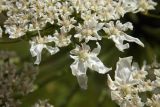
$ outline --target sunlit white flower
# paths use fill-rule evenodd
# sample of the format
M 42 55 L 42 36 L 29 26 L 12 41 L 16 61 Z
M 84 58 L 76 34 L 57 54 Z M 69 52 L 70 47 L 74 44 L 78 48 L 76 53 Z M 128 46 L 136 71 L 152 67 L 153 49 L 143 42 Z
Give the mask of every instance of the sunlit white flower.
M 51 55 L 52 55 L 58 52 L 59 50 L 59 48 L 45 45 L 50 42 L 53 42 L 53 37 L 51 36 L 46 36 L 42 38 L 43 37 L 38 36 L 36 37 L 35 37 L 31 40 L 33 41 L 30 41 L 31 46 L 30 51 L 32 56 L 35 57 L 36 56 L 37 57 L 35 63 L 35 64 L 39 64 L 41 61 L 41 55 L 43 48 L 47 49 Z
M 76 21 L 75 19 L 70 17 L 70 16 L 63 15 L 62 17 L 61 15 L 61 19 L 58 19 L 58 23 L 57 24 L 65 28 L 67 32 L 68 31 L 69 31 L 76 26 L 73 25 L 77 22 Z
M 61 47 L 68 46 L 71 42 L 70 38 L 71 40 L 71 35 L 68 35 L 68 33 L 64 27 L 61 27 L 60 32 L 60 34 L 57 30 L 54 34 L 53 41 L 55 42 L 56 46 Z
M 79 24 L 80 25 L 76 27 L 77 34 L 74 35 L 74 37 L 78 38 L 80 42 L 81 41 L 84 39 L 86 43 L 87 42 L 90 40 L 101 40 L 102 38 L 98 33 L 99 30 L 101 30 L 104 24 L 105 23 L 97 23 L 99 22 L 95 19 L 90 19 L 92 20 L 85 21 L 83 25 Z
M 118 19 L 122 17 L 127 13 L 129 12 L 133 12 L 138 8 L 137 5 L 137 0 L 119 0 L 119 3 L 118 1 L 116 5 L 115 6 L 115 10 L 114 8 L 115 14 L 115 19 Z
M 149 10 L 154 10 L 156 5 L 158 4 L 152 0 L 136 0 L 139 2 L 137 3 L 138 9 L 137 8 L 136 12 L 142 11 L 140 12 L 147 12 Z
M 148 72 L 146 70 L 146 64 L 144 63 L 141 69 L 139 68 L 138 63 L 133 63 L 132 68 L 133 72 L 132 73 L 134 79 L 140 82 L 140 81 L 144 81 L 144 80 L 148 74 Z
M 111 21 L 108 23 L 106 23 L 104 28 L 103 29 L 106 33 L 107 35 L 108 33 L 109 39 L 112 39 L 115 43 L 116 47 L 121 51 L 123 52 L 125 48 L 126 49 L 129 48 L 129 44 L 128 43 L 124 44 L 124 41 L 133 42 L 137 43 L 138 44 L 143 47 L 144 47 L 144 44 L 138 39 L 128 35 L 123 31 L 127 31 L 128 29 L 132 30 L 133 28 L 132 24 L 129 22 L 128 22 L 124 24 L 122 24 L 119 20 L 115 22 L 115 25 L 113 21 Z
M 120 86 L 125 85 L 130 85 L 130 84 L 132 85 L 135 81 L 133 80 L 132 71 L 131 63 L 132 61 L 132 57 L 128 57 L 124 58 L 119 58 L 119 60 L 116 65 L 115 75 L 115 79 L 116 85 Z M 112 80 L 108 74 L 108 79 L 109 87 L 113 90 L 115 90 L 116 89 L 114 84 L 115 84 Z
M 133 78 L 132 73 L 132 66 L 131 68 L 132 57 L 128 57 L 124 58 L 120 58 L 118 62 L 117 63 L 115 73 L 115 80 L 114 82 L 108 74 L 108 83 L 109 87 L 111 90 L 111 96 L 112 100 L 114 100 L 122 107 L 127 107 L 131 104 L 130 100 L 134 98 L 132 95 L 132 94 L 137 91 L 135 89 L 134 91 L 133 85 L 137 83 L 136 82 Z
M 25 32 L 28 31 L 24 28 L 19 26 L 19 27 L 15 25 L 8 25 L 10 26 L 6 25 L 4 26 L 5 28 L 5 33 L 9 34 L 9 38 L 13 39 L 18 38 L 26 34 Z
M 112 4 L 105 4 L 108 5 L 104 7 L 100 7 L 102 8 L 97 11 L 97 17 L 100 19 L 98 20 L 105 21 L 114 20 L 116 15 L 115 14 L 115 9 Z
M 58 10 L 58 13 L 61 15 L 67 16 L 72 14 L 74 10 L 73 11 L 73 7 L 72 7 L 70 2 L 66 1 L 62 2 L 57 2 L 55 5 Z
M 83 43 L 82 46 L 77 45 L 75 49 L 71 51 L 71 54 L 73 55 L 70 55 L 72 59 L 73 58 L 75 60 L 71 65 L 72 74 L 77 77 L 79 84 L 82 87 L 80 88 L 86 89 L 87 87 L 87 78 L 86 74 L 87 68 L 91 68 L 89 69 L 96 71 L 101 74 L 104 74 L 110 70 L 111 70 L 111 68 L 107 68 L 101 61 L 97 56 L 100 52 L 101 48 L 101 47 L 97 41 L 97 48 L 95 48 L 91 51 L 90 47 L 87 44 Z
M 154 83 L 156 87 L 160 87 L 160 69 L 154 69 L 154 73 L 156 77 L 156 81 L 155 79 Z
M 156 94 L 158 95 L 154 94 L 150 100 L 148 97 L 146 104 L 147 106 L 152 107 L 160 107 L 160 94 Z

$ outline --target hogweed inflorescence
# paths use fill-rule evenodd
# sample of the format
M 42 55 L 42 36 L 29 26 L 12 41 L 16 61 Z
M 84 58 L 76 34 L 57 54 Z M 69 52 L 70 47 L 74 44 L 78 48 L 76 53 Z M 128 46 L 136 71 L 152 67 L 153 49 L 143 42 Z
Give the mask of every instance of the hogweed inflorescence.
M 124 52 L 124 50 L 129 48 L 129 43 L 124 43 L 124 41 L 129 42 L 133 42 L 143 47 L 145 46 L 139 39 L 131 36 L 125 32 L 129 30 L 133 30 L 133 26 L 131 22 L 127 22 L 123 24 L 120 20 L 125 14 L 130 12 L 133 13 L 142 12 L 146 13 L 150 10 L 154 10 L 157 3 L 151 0 L 0 0 L 0 12 L 6 12 L 7 18 L 3 24 L 2 28 L 0 26 L 0 37 L 2 37 L 2 29 L 7 35 L 8 33 L 10 39 L 14 39 L 26 37 L 29 42 L 31 46 L 30 51 L 33 57 L 37 57 L 36 58 L 35 64 L 40 64 L 41 60 L 41 54 L 43 49 L 47 49 L 48 52 L 52 55 L 58 53 L 62 47 L 66 47 L 69 45 L 74 45 L 70 53 L 70 57 L 75 60 L 71 65 L 72 74 L 77 77 L 80 86 L 85 89 L 87 88 L 87 78 L 86 74 L 87 68 L 97 71 L 99 73 L 104 74 L 111 70 L 111 68 L 107 68 L 97 56 L 100 53 L 101 47 L 99 43 L 103 38 L 99 32 L 105 32 L 107 38 L 113 40 L 114 43 L 115 41 L 115 45 L 120 51 Z M 137 104 L 137 107 L 145 105 L 141 101 L 138 95 L 139 92 L 147 91 L 151 91 L 160 84 L 159 81 L 160 80 L 158 71 L 155 70 L 156 79 L 154 82 L 149 80 L 145 81 L 147 73 L 144 69 L 140 70 L 132 70 L 131 62 L 132 58 L 121 58 L 117 64 L 117 68 L 115 72 L 115 81 L 113 81 L 108 74 L 108 80 L 109 86 L 111 90 L 112 99 L 116 101 L 120 105 L 123 107 L 130 106 Z M 50 32 L 44 35 L 43 31 L 48 24 L 53 27 Z M 91 52 L 90 46 L 87 44 L 91 41 L 97 44 L 97 48 L 94 48 Z M 152 99 L 148 101 L 148 105 L 154 102 L 159 95 L 154 95 Z M 36 34 L 31 36 L 27 34 L 33 33 Z M 75 43 L 75 39 L 79 39 Z M 47 44 L 52 43 L 54 44 Z

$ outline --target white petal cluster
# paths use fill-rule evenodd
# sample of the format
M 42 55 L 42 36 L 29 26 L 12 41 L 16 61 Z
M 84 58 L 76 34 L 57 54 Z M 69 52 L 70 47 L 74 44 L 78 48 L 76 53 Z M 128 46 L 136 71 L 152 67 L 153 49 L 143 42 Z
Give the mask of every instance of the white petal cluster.
M 154 94 L 150 100 L 148 97 L 146 105 L 150 107 L 159 107 L 160 105 L 160 94 L 156 94 L 158 95 Z
M 55 41 L 56 46 L 61 47 L 63 47 L 68 46 L 71 42 L 70 38 L 71 40 L 71 35 L 68 36 L 68 32 L 66 31 L 65 27 L 61 27 L 60 30 L 60 32 L 56 31 L 55 31 L 53 39 L 54 43 Z
M 31 46 L 30 51 L 33 57 L 36 57 L 35 65 L 41 63 L 41 55 L 44 48 L 48 50 L 52 55 L 58 52 L 60 47 L 65 47 L 69 45 L 82 44 L 82 46 L 77 45 L 75 49 L 71 51 L 71 56 L 75 61 L 71 66 L 72 71 L 73 75 L 77 76 L 79 83 L 82 88 L 87 88 L 87 78 L 86 74 L 87 68 L 89 68 L 103 74 L 111 69 L 105 67 L 104 65 L 97 56 L 100 51 L 101 46 L 97 43 L 97 48 L 90 52 L 90 46 L 88 45 L 91 40 L 93 44 L 94 43 L 98 42 L 102 40 L 104 36 L 102 36 L 104 30 L 107 35 L 108 35 L 108 39 L 112 39 L 115 43 L 116 46 L 121 52 L 130 47 L 128 43 L 124 43 L 124 41 L 130 42 L 134 42 L 144 47 L 143 43 L 137 38 L 135 38 L 125 33 L 128 30 L 132 30 L 133 28 L 132 23 L 128 22 L 123 24 L 119 21 L 126 13 L 130 12 L 134 13 L 139 12 L 146 12 L 153 9 L 158 4 L 151 0 L 0 0 L 0 12 L 4 11 L 7 17 L 3 25 L 4 31 L 8 35 L 10 39 L 23 38 L 23 37 L 29 39 Z M 124 78 L 116 76 L 122 81 L 130 84 L 131 80 L 122 80 L 125 78 L 133 78 L 138 73 L 136 73 L 130 77 L 124 77 Z M 44 34 L 42 35 L 50 35 L 42 37 L 40 31 L 38 36 L 34 33 L 41 30 Z M 50 32 L 45 31 L 48 26 L 53 30 Z M 142 75 L 138 75 L 137 79 L 144 77 L 145 73 Z M 48 45 L 48 43 L 55 44 L 54 47 Z M 35 34 L 31 40 L 31 36 L 27 34 Z M 125 73 L 130 74 L 129 70 Z M 0 38 L 1 36 L 1 29 L 0 31 Z M 138 99 L 138 97 L 133 97 Z
M 47 49 L 48 52 L 52 55 L 58 52 L 59 50 L 59 48 L 57 47 L 47 46 L 47 43 L 51 42 L 55 39 L 51 36 L 46 36 L 48 37 L 44 36 L 46 37 L 36 36 L 38 37 L 33 38 L 31 42 L 30 40 L 31 47 L 30 50 L 31 54 L 33 57 L 37 57 L 35 63 L 35 64 L 39 64 L 41 61 L 41 55 L 43 48 Z
M 156 77 L 155 84 L 156 87 L 160 87 L 160 69 L 154 69 L 154 73 Z
M 80 39 L 78 40 L 81 41 L 82 41 L 84 38 L 86 43 L 87 42 L 91 40 L 101 40 L 102 38 L 98 33 L 99 30 L 101 30 L 104 24 L 105 23 L 98 23 L 98 21 L 96 19 L 92 18 L 92 19 L 85 21 L 83 25 L 79 24 L 76 28 L 77 32 L 78 33 L 73 36 Z
M 108 22 L 110 23 L 106 23 L 104 28 L 103 29 L 108 36 L 109 34 L 109 39 L 112 39 L 115 43 L 116 47 L 121 51 L 123 52 L 125 48 L 126 49 L 129 48 L 129 44 L 128 43 L 124 44 L 124 41 L 133 42 L 137 43 L 138 44 L 143 47 L 144 47 L 144 45 L 140 40 L 129 35 L 124 32 L 128 30 L 128 29 L 132 30 L 133 28 L 132 23 L 128 22 L 124 24 L 123 25 L 120 21 L 116 21 L 115 25 L 113 21 Z
M 91 16 L 91 18 L 94 14 L 96 16 L 96 20 L 92 20 L 93 22 L 97 24 L 92 26 L 98 26 L 99 22 L 98 20 L 106 22 L 112 20 L 116 20 L 124 16 L 125 13 L 131 12 L 135 13 L 136 12 L 143 12 L 154 9 L 157 4 L 157 3 L 151 0 L 99 0 L 86 0 L 88 1 L 82 0 L 69 0 L 65 1 L 55 0 L 25 0 L 21 1 L 13 0 L 12 1 L 8 0 L 1 0 L 0 5 L 1 5 L 0 12 L 4 10 L 8 12 L 7 13 L 8 18 L 5 22 L 6 33 L 10 35 L 9 37 L 12 38 L 17 38 L 25 35 L 27 31 L 41 30 L 47 24 L 45 23 L 57 24 L 61 26 L 65 26 L 69 31 L 74 25 L 72 25 L 76 22 L 75 17 L 77 16 L 72 16 L 73 14 L 78 13 L 79 13 L 84 16 Z M 85 21 L 82 26 L 86 26 L 86 25 Z M 80 18 L 84 19 L 83 18 L 82 15 Z M 89 11 L 91 14 L 88 15 Z M 58 19 L 58 24 L 57 22 Z
M 148 101 L 146 102 L 142 102 L 142 98 L 139 96 L 141 92 L 142 93 L 149 92 L 149 91 L 153 92 L 158 88 L 160 87 L 157 83 L 159 82 L 160 84 L 160 79 L 157 79 L 159 74 L 160 70 L 154 69 L 156 78 L 155 80 L 148 79 L 147 76 L 148 75 L 150 66 L 147 66 L 145 63 L 140 70 L 138 66 L 137 67 L 137 63 L 133 63 L 133 65 L 131 65 L 132 61 L 132 57 L 128 57 L 124 58 L 120 58 L 118 62 L 117 62 L 114 79 L 115 79 L 114 82 L 111 78 L 109 74 L 108 77 L 108 85 L 111 90 L 111 98 L 121 107 L 144 107 L 144 105 L 146 105 L 150 107 L 159 107 L 159 98 L 157 94 L 157 98 L 154 94 L 152 99 L 148 98 Z
M 111 68 L 107 68 L 101 61 L 97 56 L 99 53 L 101 48 L 98 42 L 97 43 L 97 48 L 95 48 L 91 51 L 90 47 L 87 44 L 83 43 L 82 46 L 77 45 L 75 49 L 71 51 L 71 55 L 70 55 L 75 61 L 71 64 L 72 74 L 77 77 L 77 79 L 81 87 L 81 88 L 86 89 L 87 87 L 87 75 L 86 77 L 87 68 L 91 68 L 89 69 L 96 71 L 101 74 L 105 74 L 106 73 L 110 70 L 111 70 Z
M 139 97 L 137 92 L 135 91 L 138 91 L 134 88 L 134 85 L 138 84 L 137 83 L 137 81 L 133 78 L 132 71 L 133 73 L 131 65 L 132 59 L 132 57 L 129 57 L 125 58 L 120 58 L 118 62 L 117 63 L 115 73 L 115 80 L 114 82 L 108 74 L 108 83 L 109 87 L 111 90 L 111 94 L 112 100 L 115 100 L 120 106 L 121 107 L 135 107 L 133 106 L 139 107 L 143 107 L 143 103 L 142 103 L 140 98 Z
M 158 4 L 152 0 L 137 0 L 137 5 L 138 7 L 136 11 L 138 11 L 139 13 L 139 11 L 143 12 L 147 12 L 149 10 L 154 10 L 156 5 Z

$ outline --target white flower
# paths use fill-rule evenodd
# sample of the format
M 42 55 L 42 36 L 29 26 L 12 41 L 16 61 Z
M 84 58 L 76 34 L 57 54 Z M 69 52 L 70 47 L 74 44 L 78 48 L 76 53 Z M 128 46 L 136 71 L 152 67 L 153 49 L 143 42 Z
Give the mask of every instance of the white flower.
M 152 98 L 151 99 L 147 98 L 147 100 L 146 105 L 150 107 L 160 107 L 160 94 L 155 95 L 157 94 L 153 94 Z
M 115 19 L 118 19 L 122 17 L 127 13 L 130 12 L 134 12 L 137 8 L 137 0 L 118 0 L 120 1 L 116 3 L 118 4 L 115 5 L 115 11 L 116 15 L 115 13 Z
M 156 77 L 156 81 L 155 79 L 154 83 L 156 87 L 160 87 L 160 69 L 154 69 L 154 73 Z
M 136 0 L 138 1 L 137 5 L 138 7 L 136 11 L 134 12 L 139 12 L 139 11 L 143 12 L 147 12 L 149 10 L 154 10 L 156 5 L 158 4 L 152 0 Z
M 133 63 L 132 68 L 133 72 L 132 73 L 134 79 L 140 82 L 140 81 L 144 81 L 144 80 L 148 74 L 148 72 L 146 71 L 146 67 L 147 67 L 145 62 L 140 70 L 140 67 L 139 69 L 138 63 Z
M 0 27 L 0 39 L 2 37 L 2 33 L 3 33 L 1 26 Z
M 71 40 L 71 35 L 68 36 L 67 32 L 68 33 L 64 27 L 61 27 L 60 30 L 60 34 L 57 30 L 54 34 L 53 41 L 55 42 L 56 46 L 60 47 L 64 47 L 69 45 L 71 42 L 70 38 Z
M 123 10 L 124 8 L 124 11 L 129 12 L 135 12 L 135 11 L 138 7 L 138 1 L 140 0 L 122 0 L 117 4 L 120 5 L 120 3 Z M 123 16 L 123 15 L 122 14 L 122 16 Z
M 132 74 L 131 76 L 132 72 L 132 66 L 131 68 L 132 57 L 127 57 L 125 58 L 119 58 L 119 61 L 117 63 L 115 73 L 115 81 L 117 81 L 121 84 L 127 84 L 130 83 L 128 84 L 132 83 L 133 79 Z
M 86 89 L 87 87 L 87 78 L 86 74 L 87 68 L 91 68 L 89 69 L 96 71 L 101 74 L 104 74 L 110 70 L 111 70 L 111 68 L 107 68 L 101 61 L 97 56 L 99 53 L 101 48 L 98 42 L 97 43 L 97 48 L 95 48 L 91 51 L 89 46 L 88 45 L 84 43 L 81 47 L 77 45 L 75 49 L 71 51 L 71 54 L 73 55 L 70 55 L 72 59 L 73 58 L 75 60 L 71 65 L 72 74 L 77 77 L 79 84 L 82 87 L 80 88 Z
M 27 30 L 24 28 L 19 26 L 13 25 L 8 25 L 10 26 L 6 25 L 4 26 L 5 28 L 5 33 L 9 34 L 9 38 L 13 39 L 18 38 L 26 34 L 25 33 Z
M 97 11 L 97 16 L 99 20 L 104 21 L 114 20 L 115 18 L 115 9 L 112 4 L 109 3 L 105 5 L 108 5 L 104 7 L 100 7 L 102 8 Z
M 63 27 L 68 31 L 72 30 L 71 29 L 75 27 L 76 26 L 72 25 L 76 23 L 76 20 L 75 19 L 70 17 L 71 16 L 64 15 L 60 17 L 62 18 L 60 19 L 58 19 L 58 23 L 57 24 Z
M 59 14 L 62 15 L 66 16 L 67 14 L 67 16 L 72 14 L 74 10 L 73 11 L 73 7 L 72 7 L 70 2 L 66 1 L 62 2 L 61 4 L 61 2 L 57 2 L 55 5 L 57 9 Z
M 87 42 L 90 40 L 101 40 L 102 38 L 98 33 L 99 30 L 101 30 L 104 24 L 103 23 L 99 23 L 96 19 L 93 18 L 93 19 L 86 21 L 85 21 L 83 25 L 79 24 L 80 25 L 76 27 L 76 29 L 78 33 L 73 36 L 80 39 L 78 40 L 81 41 L 84 39 L 86 43 Z
M 125 48 L 126 49 L 129 48 L 129 44 L 128 43 L 124 44 L 124 41 L 133 42 L 137 43 L 138 44 L 143 47 L 144 47 L 144 44 L 138 39 L 130 36 L 125 33 L 124 31 L 127 31 L 128 29 L 132 30 L 133 28 L 132 24 L 129 22 L 128 22 L 124 24 L 122 24 L 119 20 L 117 21 L 116 21 L 115 26 L 113 21 L 111 21 L 108 23 L 106 23 L 104 28 L 102 29 L 109 35 L 109 39 L 112 39 L 115 43 L 116 47 L 121 51 L 123 52 Z
M 111 96 L 112 100 L 114 100 L 120 105 L 122 106 L 120 107 L 127 107 L 129 106 L 125 106 L 123 105 L 128 105 L 132 103 L 130 102 L 129 104 L 129 100 L 132 99 L 133 99 L 133 98 L 132 94 L 137 90 L 134 90 L 133 85 L 136 84 L 136 83 L 132 76 L 132 66 L 131 68 L 132 57 L 128 57 L 124 58 L 120 58 L 118 62 L 117 63 L 115 73 L 115 80 L 114 82 L 108 74 L 108 83 L 109 87 L 111 90 Z
M 30 50 L 32 57 L 36 57 L 35 56 L 37 57 L 35 63 L 35 64 L 39 64 L 41 61 L 41 53 L 43 49 L 44 48 L 48 50 L 51 55 L 52 55 L 58 52 L 59 50 L 59 48 L 50 46 L 48 46 L 45 44 L 53 41 L 53 37 L 51 36 L 43 37 L 43 38 L 39 36 L 36 37 L 31 40 L 33 41 L 30 41 L 31 46 Z

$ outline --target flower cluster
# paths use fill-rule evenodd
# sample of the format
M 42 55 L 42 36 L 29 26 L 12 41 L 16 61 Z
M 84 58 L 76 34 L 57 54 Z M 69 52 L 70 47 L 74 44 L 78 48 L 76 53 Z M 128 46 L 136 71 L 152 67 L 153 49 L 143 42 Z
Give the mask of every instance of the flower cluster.
M 53 105 L 49 104 L 47 100 L 41 101 L 40 99 L 36 104 L 31 107 L 55 107 Z
M 18 68 L 15 63 L 17 62 L 17 55 L 13 52 L 9 52 L 1 51 L 0 54 L 0 106 L 3 107 L 19 107 L 19 106 L 21 102 L 19 98 L 29 93 L 29 92 L 33 91 L 34 86 L 33 81 L 34 81 L 37 74 L 38 73 L 36 68 L 31 64 L 27 63 L 24 64 L 23 68 Z M 20 70 L 21 69 L 23 70 Z
M 112 39 L 115 43 L 116 47 L 122 52 L 129 47 L 129 43 L 124 43 L 124 41 L 130 42 L 134 42 L 143 47 L 144 45 L 140 40 L 129 35 L 125 33 L 128 30 L 133 30 L 132 22 L 127 22 L 122 24 L 119 19 L 129 12 L 135 13 L 139 12 L 143 12 L 147 13 L 148 10 L 152 10 L 158 4 L 151 0 L 22 0 L 0 0 L 0 12 L 2 11 L 6 12 L 7 19 L 4 23 L 4 27 L 5 33 L 9 35 L 9 38 L 14 39 L 19 38 L 25 36 L 27 32 L 39 32 L 33 38 L 29 38 L 30 40 L 29 42 L 31 46 L 30 51 L 33 57 L 37 57 L 35 64 L 39 64 L 41 61 L 41 53 L 44 48 L 48 50 L 51 55 L 55 54 L 59 51 L 61 47 L 65 47 L 71 44 L 77 47 L 71 51 L 71 56 L 75 61 L 71 64 L 72 74 L 76 76 L 81 87 L 86 89 L 87 79 L 86 72 L 88 67 L 89 69 L 97 71 L 97 72 L 103 74 L 111 70 L 104 65 L 97 56 L 100 51 L 100 46 L 98 42 L 102 40 L 103 36 L 98 32 L 105 32 L 108 39 Z M 47 24 L 53 25 L 52 33 L 48 35 L 42 34 L 41 30 L 43 31 Z M 90 50 L 90 46 L 87 44 L 91 41 L 95 41 L 98 47 L 91 51 Z M 51 42 L 53 46 L 47 46 Z M 2 31 L 0 29 L 0 38 Z
M 121 106 L 119 107 L 144 107 L 144 105 L 146 105 L 150 107 L 158 107 L 160 106 L 159 102 L 160 98 L 158 93 L 158 95 L 153 94 L 153 97 L 150 99 L 149 97 L 146 102 L 142 102 L 142 98 L 140 96 L 141 93 L 149 92 L 156 93 L 156 89 L 160 87 L 159 82 L 160 84 L 160 78 L 159 80 L 160 74 L 160 69 L 151 67 L 151 66 L 144 64 L 141 69 L 137 66 L 137 63 L 133 63 L 131 66 L 132 61 L 132 57 L 127 57 L 125 58 L 120 58 L 118 62 L 117 62 L 114 79 L 115 79 L 114 82 L 111 78 L 109 74 L 108 77 L 108 83 L 109 87 L 111 90 L 111 96 L 112 100 L 116 101 L 117 104 Z M 151 71 L 151 70 L 153 71 L 156 78 L 156 79 L 147 78 L 147 77 Z

